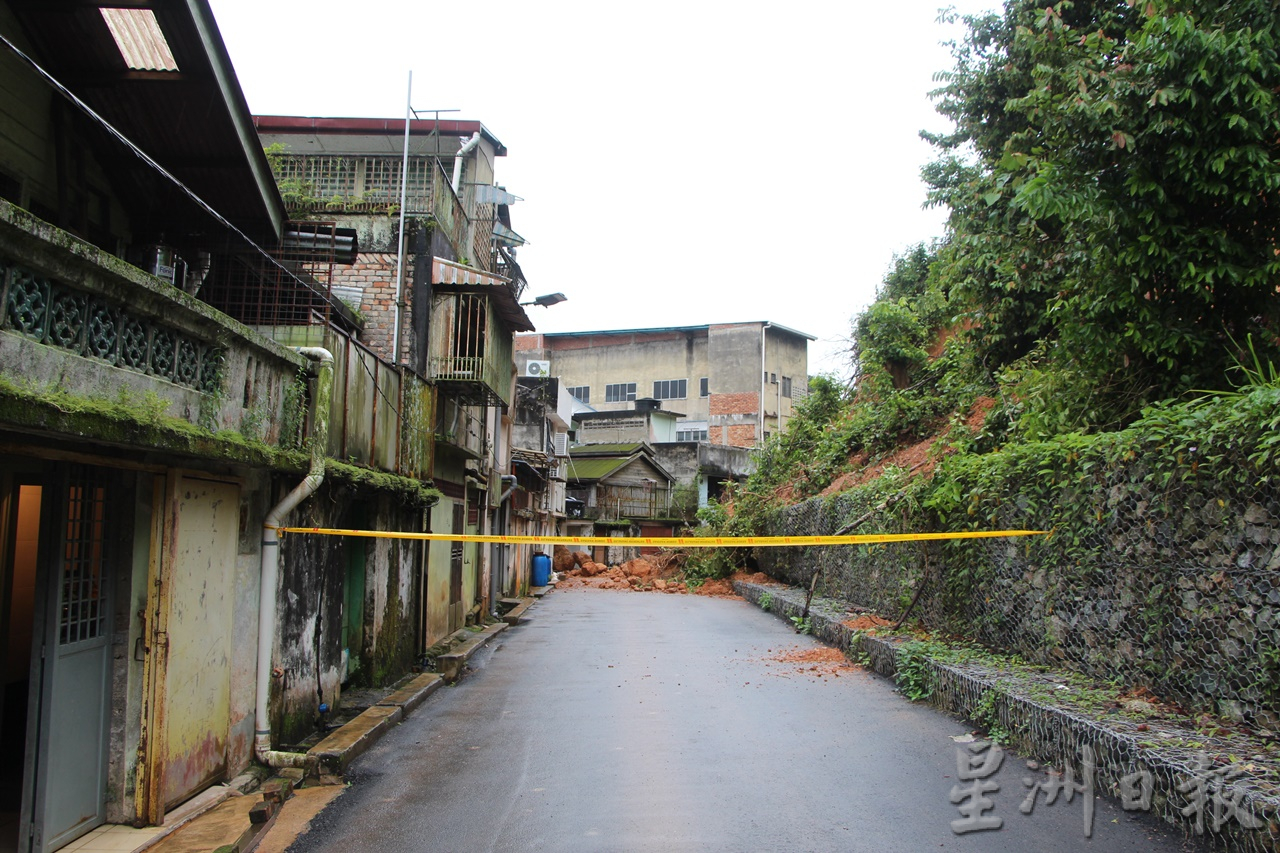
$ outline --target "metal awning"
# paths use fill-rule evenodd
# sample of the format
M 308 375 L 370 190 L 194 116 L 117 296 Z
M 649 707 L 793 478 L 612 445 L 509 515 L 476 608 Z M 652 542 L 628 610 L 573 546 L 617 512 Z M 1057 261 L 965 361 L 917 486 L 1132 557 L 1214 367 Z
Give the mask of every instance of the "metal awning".
M 509 281 L 504 277 L 482 271 L 463 264 L 438 258 L 433 258 L 432 285 L 473 286 L 509 286 Z
M 535 327 L 518 301 L 515 290 L 510 281 L 502 276 L 476 269 L 460 263 L 436 257 L 433 261 L 432 276 L 433 287 L 442 292 L 481 293 L 490 296 L 501 320 L 506 327 L 515 332 L 532 331 Z
M 500 222 L 493 222 L 493 236 L 499 243 L 505 246 L 522 246 L 526 244 L 526 240 L 518 234 Z

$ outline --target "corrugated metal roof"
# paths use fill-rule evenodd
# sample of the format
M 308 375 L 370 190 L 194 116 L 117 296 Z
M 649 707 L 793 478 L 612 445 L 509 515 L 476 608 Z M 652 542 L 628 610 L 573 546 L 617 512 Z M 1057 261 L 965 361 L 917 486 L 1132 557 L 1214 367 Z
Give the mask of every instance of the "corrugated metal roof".
M 567 480 L 589 481 L 602 479 L 614 473 L 633 461 L 633 457 L 632 456 L 614 457 L 571 458 L 568 466 L 567 475 Z
M 149 9 L 99 8 L 100 12 L 108 27 L 127 65 L 133 70 L 148 71 L 179 71 L 178 66 L 153 11 Z
M 253 134 L 251 118 L 206 0 L 172 3 L 159 0 L 131 0 L 128 11 L 148 11 L 178 70 L 139 70 L 126 60 L 106 18 L 94 4 L 47 2 L 12 4 L 10 9 L 32 44 L 32 57 L 101 116 L 225 217 L 258 239 L 277 239 L 285 221 L 284 209 L 262 149 Z M 134 231 L 203 232 L 209 228 L 208 214 L 194 206 L 184 193 L 154 172 L 110 134 L 87 121 L 88 142 L 104 169 L 115 177 L 113 187 L 129 210 Z M 161 58 L 145 64 L 165 66 Z
M 645 447 L 644 442 L 631 442 L 627 443 L 603 443 L 573 446 L 569 451 L 575 456 L 597 456 L 608 455 L 633 454 Z
M 437 290 L 448 292 L 481 293 L 490 296 L 499 316 L 506 327 L 515 332 L 531 331 L 534 327 L 523 307 L 519 303 L 512 285 L 506 278 L 441 258 L 433 258 L 432 282 Z

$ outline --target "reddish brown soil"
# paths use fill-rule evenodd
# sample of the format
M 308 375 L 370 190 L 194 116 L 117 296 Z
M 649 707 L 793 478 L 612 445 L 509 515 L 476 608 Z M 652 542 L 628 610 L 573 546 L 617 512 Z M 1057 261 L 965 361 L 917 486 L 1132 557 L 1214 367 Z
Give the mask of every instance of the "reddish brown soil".
M 839 650 L 829 647 L 818 647 L 805 649 L 796 648 L 780 651 L 765 660 L 769 662 L 775 662 L 788 665 L 786 672 L 775 670 L 772 674 L 785 677 L 791 674 L 797 674 L 820 678 L 836 677 L 857 669 Z
M 909 446 L 898 449 L 869 466 L 865 465 L 868 457 L 863 450 L 849 457 L 849 464 L 852 470 L 840 476 L 821 492 L 821 496 L 828 496 L 871 481 L 881 476 L 888 466 L 906 469 L 913 474 L 930 476 L 939 460 L 938 456 L 931 455 L 933 446 L 940 436 L 935 435 Z M 966 427 L 974 431 L 980 429 L 996 401 L 991 397 L 978 397 L 965 420 Z
M 573 556 L 564 564 L 570 566 L 563 571 L 557 570 L 560 574 L 559 589 L 587 588 L 608 589 L 644 592 L 687 593 L 719 597 L 739 597 L 732 588 L 733 580 L 742 580 L 755 583 L 772 583 L 772 579 L 762 573 L 739 572 L 728 579 L 707 581 L 691 589 L 681 578 L 683 553 L 667 551 L 641 557 L 616 566 L 609 566 L 592 561 L 586 553 L 565 551 Z
M 862 614 L 854 618 L 845 621 L 841 624 L 853 630 L 865 631 L 874 634 L 876 629 L 894 625 L 892 621 L 874 614 Z

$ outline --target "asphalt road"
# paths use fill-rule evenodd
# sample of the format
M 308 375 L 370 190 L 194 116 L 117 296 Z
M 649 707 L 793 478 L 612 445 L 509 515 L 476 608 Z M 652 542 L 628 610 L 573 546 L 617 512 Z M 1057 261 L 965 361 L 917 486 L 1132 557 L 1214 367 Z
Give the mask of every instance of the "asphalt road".
M 740 599 L 563 589 L 550 594 L 531 610 L 532 621 L 504 633 L 471 661 L 475 670 L 456 686 L 438 692 L 351 767 L 351 789 L 325 810 L 289 851 L 754 851 L 1177 851 L 1198 849 L 1142 811 L 1124 812 L 1116 800 L 1098 797 L 1092 839 L 1084 834 L 1083 794 L 1048 806 L 1041 797 L 1029 816 L 1018 810 L 1028 791 L 1022 779 L 1045 780 L 1016 755 L 1005 755 L 986 816 L 1002 819 L 1001 829 L 955 834 L 950 823 L 963 818 L 949 796 L 958 779 L 957 751 L 971 728 L 962 721 L 905 700 L 888 680 L 851 668 L 834 676 L 776 659 L 782 653 L 819 645 Z

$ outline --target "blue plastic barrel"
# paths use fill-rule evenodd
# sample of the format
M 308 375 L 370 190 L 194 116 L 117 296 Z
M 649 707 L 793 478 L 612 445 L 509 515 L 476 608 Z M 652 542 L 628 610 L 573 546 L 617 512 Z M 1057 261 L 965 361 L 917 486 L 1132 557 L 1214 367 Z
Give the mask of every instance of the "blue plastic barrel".
M 551 559 L 548 555 L 541 553 L 537 553 L 533 555 L 532 564 L 532 586 L 537 587 L 547 586 L 550 579 L 551 563 Z

